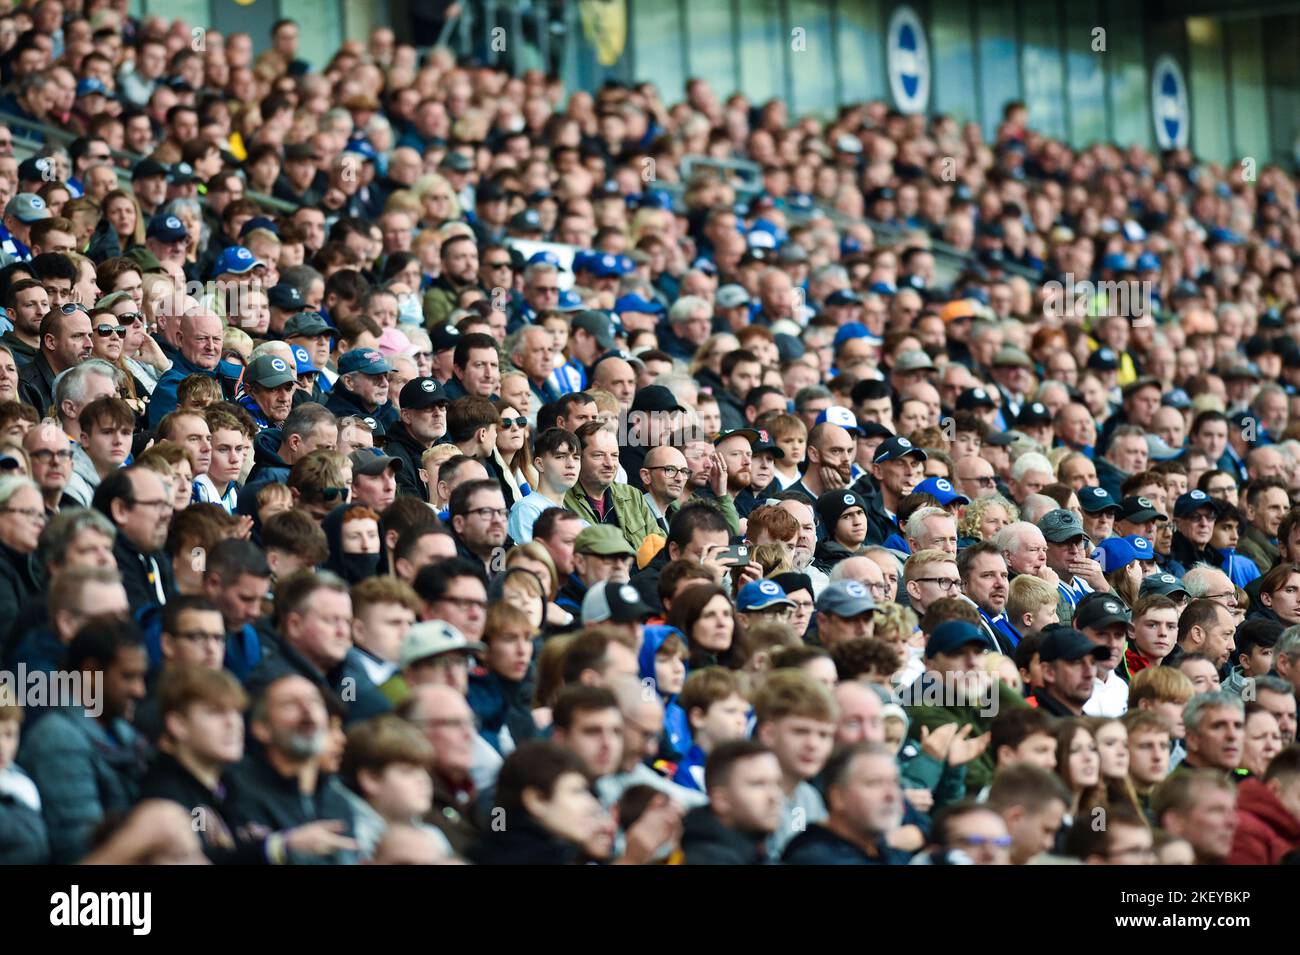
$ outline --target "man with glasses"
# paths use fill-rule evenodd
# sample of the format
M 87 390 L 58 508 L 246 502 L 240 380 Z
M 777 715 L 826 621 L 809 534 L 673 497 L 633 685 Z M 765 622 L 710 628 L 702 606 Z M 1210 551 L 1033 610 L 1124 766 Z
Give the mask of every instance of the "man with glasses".
M 73 452 L 70 440 L 61 428 L 48 421 L 29 429 L 23 439 L 23 446 L 31 462 L 32 477 L 40 487 L 46 510 L 49 515 L 57 514 L 61 508 L 78 506 L 80 502 L 68 496 L 66 490 L 72 475 Z
M 1079 518 L 1074 512 L 1060 508 L 1047 512 L 1038 525 L 1046 541 L 1047 565 L 1058 577 L 1057 587 L 1071 612 L 1089 593 L 1111 591 L 1098 562 L 1089 557 L 1089 541 Z M 1063 617 L 1062 622 L 1069 622 Z
M 919 619 L 937 599 L 957 596 L 961 591 L 961 581 L 955 556 L 943 550 L 929 549 L 914 552 L 904 565 L 904 583 L 910 606 Z
M 666 536 L 669 523 L 669 513 L 682 497 L 691 470 L 681 450 L 669 445 L 662 445 L 650 449 L 640 470 L 641 483 L 646 489 L 643 496 L 658 525 Z
M 509 513 L 500 484 L 494 479 L 468 481 L 458 487 L 451 495 L 450 508 L 451 525 L 459 555 L 475 563 L 479 570 L 479 576 L 485 585 L 503 566 Z
M 1175 529 L 1172 540 L 1168 570 L 1177 576 L 1182 576 L 1197 564 L 1204 563 L 1216 568 L 1222 563 L 1222 557 L 1210 545 L 1219 506 L 1215 499 L 1198 489 L 1179 496 L 1174 507 Z
M 159 474 L 144 468 L 130 467 L 111 474 L 96 490 L 93 506 L 111 520 L 118 530 L 114 545 L 114 555 L 132 608 L 138 611 L 156 605 L 165 605 L 175 591 L 171 560 L 162 549 L 167 537 L 173 509 L 173 499 Z
M 957 458 L 955 466 L 955 484 L 958 490 L 973 501 L 979 497 L 997 491 L 997 482 L 995 469 L 991 463 L 977 453 Z

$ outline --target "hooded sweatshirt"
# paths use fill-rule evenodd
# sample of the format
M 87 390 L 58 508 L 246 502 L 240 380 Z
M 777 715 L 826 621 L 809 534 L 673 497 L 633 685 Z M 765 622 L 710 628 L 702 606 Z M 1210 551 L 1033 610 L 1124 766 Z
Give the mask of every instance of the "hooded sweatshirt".
M 365 506 L 357 503 L 349 503 L 336 508 L 327 515 L 321 525 L 326 537 L 329 549 L 329 556 L 324 567 L 341 577 L 349 585 L 355 584 L 378 573 L 380 554 L 343 554 L 341 535 L 344 516 L 351 510 Z

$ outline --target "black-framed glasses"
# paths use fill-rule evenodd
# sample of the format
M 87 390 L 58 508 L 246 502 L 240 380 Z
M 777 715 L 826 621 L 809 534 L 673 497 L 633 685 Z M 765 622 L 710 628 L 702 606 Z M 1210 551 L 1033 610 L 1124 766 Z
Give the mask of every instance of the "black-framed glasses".
M 95 332 L 98 337 L 105 338 L 115 335 L 120 338 L 124 338 L 127 330 L 125 326 L 117 326 L 102 324 L 95 327 Z
M 992 476 L 986 476 L 982 477 L 976 477 L 964 479 L 981 487 L 992 487 L 996 485 L 996 479 Z
M 689 475 L 690 471 L 690 467 L 668 466 L 654 466 L 645 468 L 648 470 L 659 470 L 663 472 L 665 477 L 671 480 L 680 475 Z
M 507 269 L 512 267 L 512 263 L 510 259 L 499 261 L 489 261 L 484 263 L 487 269 Z
M 47 464 L 55 460 L 64 461 L 71 461 L 74 453 L 69 449 L 56 451 L 48 449 L 41 449 L 29 452 L 29 457 L 33 460 L 43 464 Z
M 482 507 L 480 508 L 472 509 L 465 512 L 466 516 L 476 516 L 486 520 L 491 520 L 494 518 L 505 520 L 509 518 L 509 509 L 501 508 Z
M 960 587 L 960 580 L 952 578 L 928 578 L 915 578 L 919 582 L 926 582 L 935 584 L 941 591 L 950 591 Z
M 514 418 L 502 418 L 500 421 L 500 426 L 507 429 L 513 429 L 517 428 L 521 429 L 527 427 L 528 423 L 527 418 L 522 416 Z
M 321 489 L 321 495 L 324 501 L 327 502 L 346 498 L 350 489 L 345 487 L 326 487 Z
M 137 500 L 126 502 L 132 507 L 139 507 L 150 508 L 156 511 L 167 511 L 174 510 L 174 500 L 170 499 L 161 499 L 159 500 Z
M 142 312 L 131 312 L 129 313 L 124 313 L 118 316 L 120 322 L 124 325 L 128 326 L 143 322 L 146 318 Z

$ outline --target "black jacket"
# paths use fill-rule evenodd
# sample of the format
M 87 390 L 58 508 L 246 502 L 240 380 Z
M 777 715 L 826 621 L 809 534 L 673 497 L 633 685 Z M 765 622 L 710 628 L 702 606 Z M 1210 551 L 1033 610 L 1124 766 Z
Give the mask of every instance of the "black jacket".
M 684 817 L 681 843 L 687 865 L 758 865 L 766 863 L 766 835 L 749 833 L 726 826 L 708 805 L 694 808 Z
M 882 838 L 877 844 L 875 854 L 869 855 L 854 843 L 849 842 L 822 825 L 814 824 L 793 839 L 787 846 L 782 856 L 782 862 L 787 865 L 905 865 L 910 854 L 888 847 Z
M 365 408 L 361 403 L 357 395 L 349 390 L 340 379 L 333 387 L 326 405 L 327 410 L 339 418 L 353 416 L 364 418 L 373 418 L 379 425 L 375 436 L 385 436 L 389 428 L 398 422 L 397 413 L 390 400 L 372 411 Z
M 572 843 L 557 838 L 528 816 L 520 820 L 511 819 L 510 823 L 499 831 L 487 831 L 466 853 L 468 860 L 479 865 L 566 865 L 578 863 L 580 856 L 579 848 Z
M 745 414 L 743 401 L 727 390 L 723 389 L 713 392 L 720 410 L 721 426 L 723 431 L 742 429 L 749 426 Z
M 286 484 L 291 468 L 279 455 L 279 450 L 283 440 L 283 432 L 277 428 L 265 428 L 254 437 L 254 464 L 244 485 L 240 491 L 238 499 L 238 509 L 241 514 L 256 515 L 256 494 L 264 484 L 279 482 Z
M 238 838 L 256 840 L 271 832 L 279 832 L 320 820 L 339 820 L 345 822 L 344 835 L 351 835 L 354 823 L 351 808 L 341 783 L 331 775 L 320 775 L 314 793 L 302 793 L 298 778 L 283 776 L 272 766 L 259 746 L 230 775 L 231 793 L 225 804 L 228 821 L 234 824 Z M 340 852 L 328 857 L 310 857 L 295 861 L 339 864 L 355 862 L 356 852 Z
M 401 465 L 396 475 L 397 491 L 399 495 L 417 497 L 422 500 L 428 500 L 428 485 L 420 479 L 421 459 L 427 447 L 412 436 L 404 423 L 399 422 L 388 429 L 384 452 L 400 461 Z
M 883 498 L 878 494 L 869 499 L 866 513 L 868 528 L 864 544 L 873 546 L 878 545 L 883 545 L 892 534 L 902 533 L 902 529 L 895 518 L 891 518 L 886 512 L 883 503 Z
M 9 628 L 18 618 L 23 610 L 32 603 L 42 603 L 42 576 L 34 554 L 23 555 L 0 543 L 0 628 Z
M 34 407 L 41 416 L 45 415 L 53 403 L 53 383 L 56 376 L 43 353 L 39 353 L 35 359 L 19 370 L 19 398 L 25 403 Z
M 858 551 L 853 551 L 833 540 L 823 540 L 817 546 L 814 552 L 812 566 L 816 569 L 829 575 L 837 564 L 847 558 L 855 555 Z
M 1222 556 L 1215 548 L 1208 546 L 1197 549 L 1194 544 L 1179 531 L 1175 530 L 1172 539 L 1170 550 L 1170 558 L 1183 566 L 1185 572 L 1197 564 L 1204 563 L 1216 568 L 1221 567 L 1223 560 Z
M 141 610 L 154 605 L 165 604 L 175 592 L 175 587 L 170 558 L 165 551 L 158 551 L 150 555 L 142 554 L 120 529 L 115 538 L 113 551 L 133 613 L 138 614 Z M 160 602 L 152 577 L 156 575 L 162 581 L 163 598 Z
M 219 782 L 216 790 L 211 790 L 170 754 L 158 752 L 141 784 L 141 799 L 165 799 L 179 804 L 187 809 L 198 824 L 205 855 L 215 863 L 240 864 L 257 864 L 267 862 L 261 839 L 237 838 L 229 818 L 229 787 L 226 780 Z

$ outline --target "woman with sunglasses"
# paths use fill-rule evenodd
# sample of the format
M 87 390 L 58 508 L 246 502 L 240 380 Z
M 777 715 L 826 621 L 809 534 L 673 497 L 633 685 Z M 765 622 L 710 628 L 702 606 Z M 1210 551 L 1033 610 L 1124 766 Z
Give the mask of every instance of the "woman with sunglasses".
M 91 311 L 92 356 L 107 361 L 122 372 L 121 378 L 120 397 L 127 401 L 138 416 L 145 415 L 153 384 L 147 374 L 136 374 L 136 363 L 129 363 L 126 356 L 126 342 L 131 329 L 126 323 L 135 312 L 132 300 L 122 292 L 120 297 L 107 308 L 98 303 Z M 139 324 L 142 330 L 143 322 L 141 318 Z
M 501 402 L 498 406 L 500 419 L 497 431 L 497 442 L 493 454 L 493 458 L 505 482 L 509 483 L 515 501 L 530 493 L 537 476 L 533 471 L 533 481 L 528 481 L 526 469 L 520 466 L 520 461 L 531 453 L 527 418 L 510 405 Z

